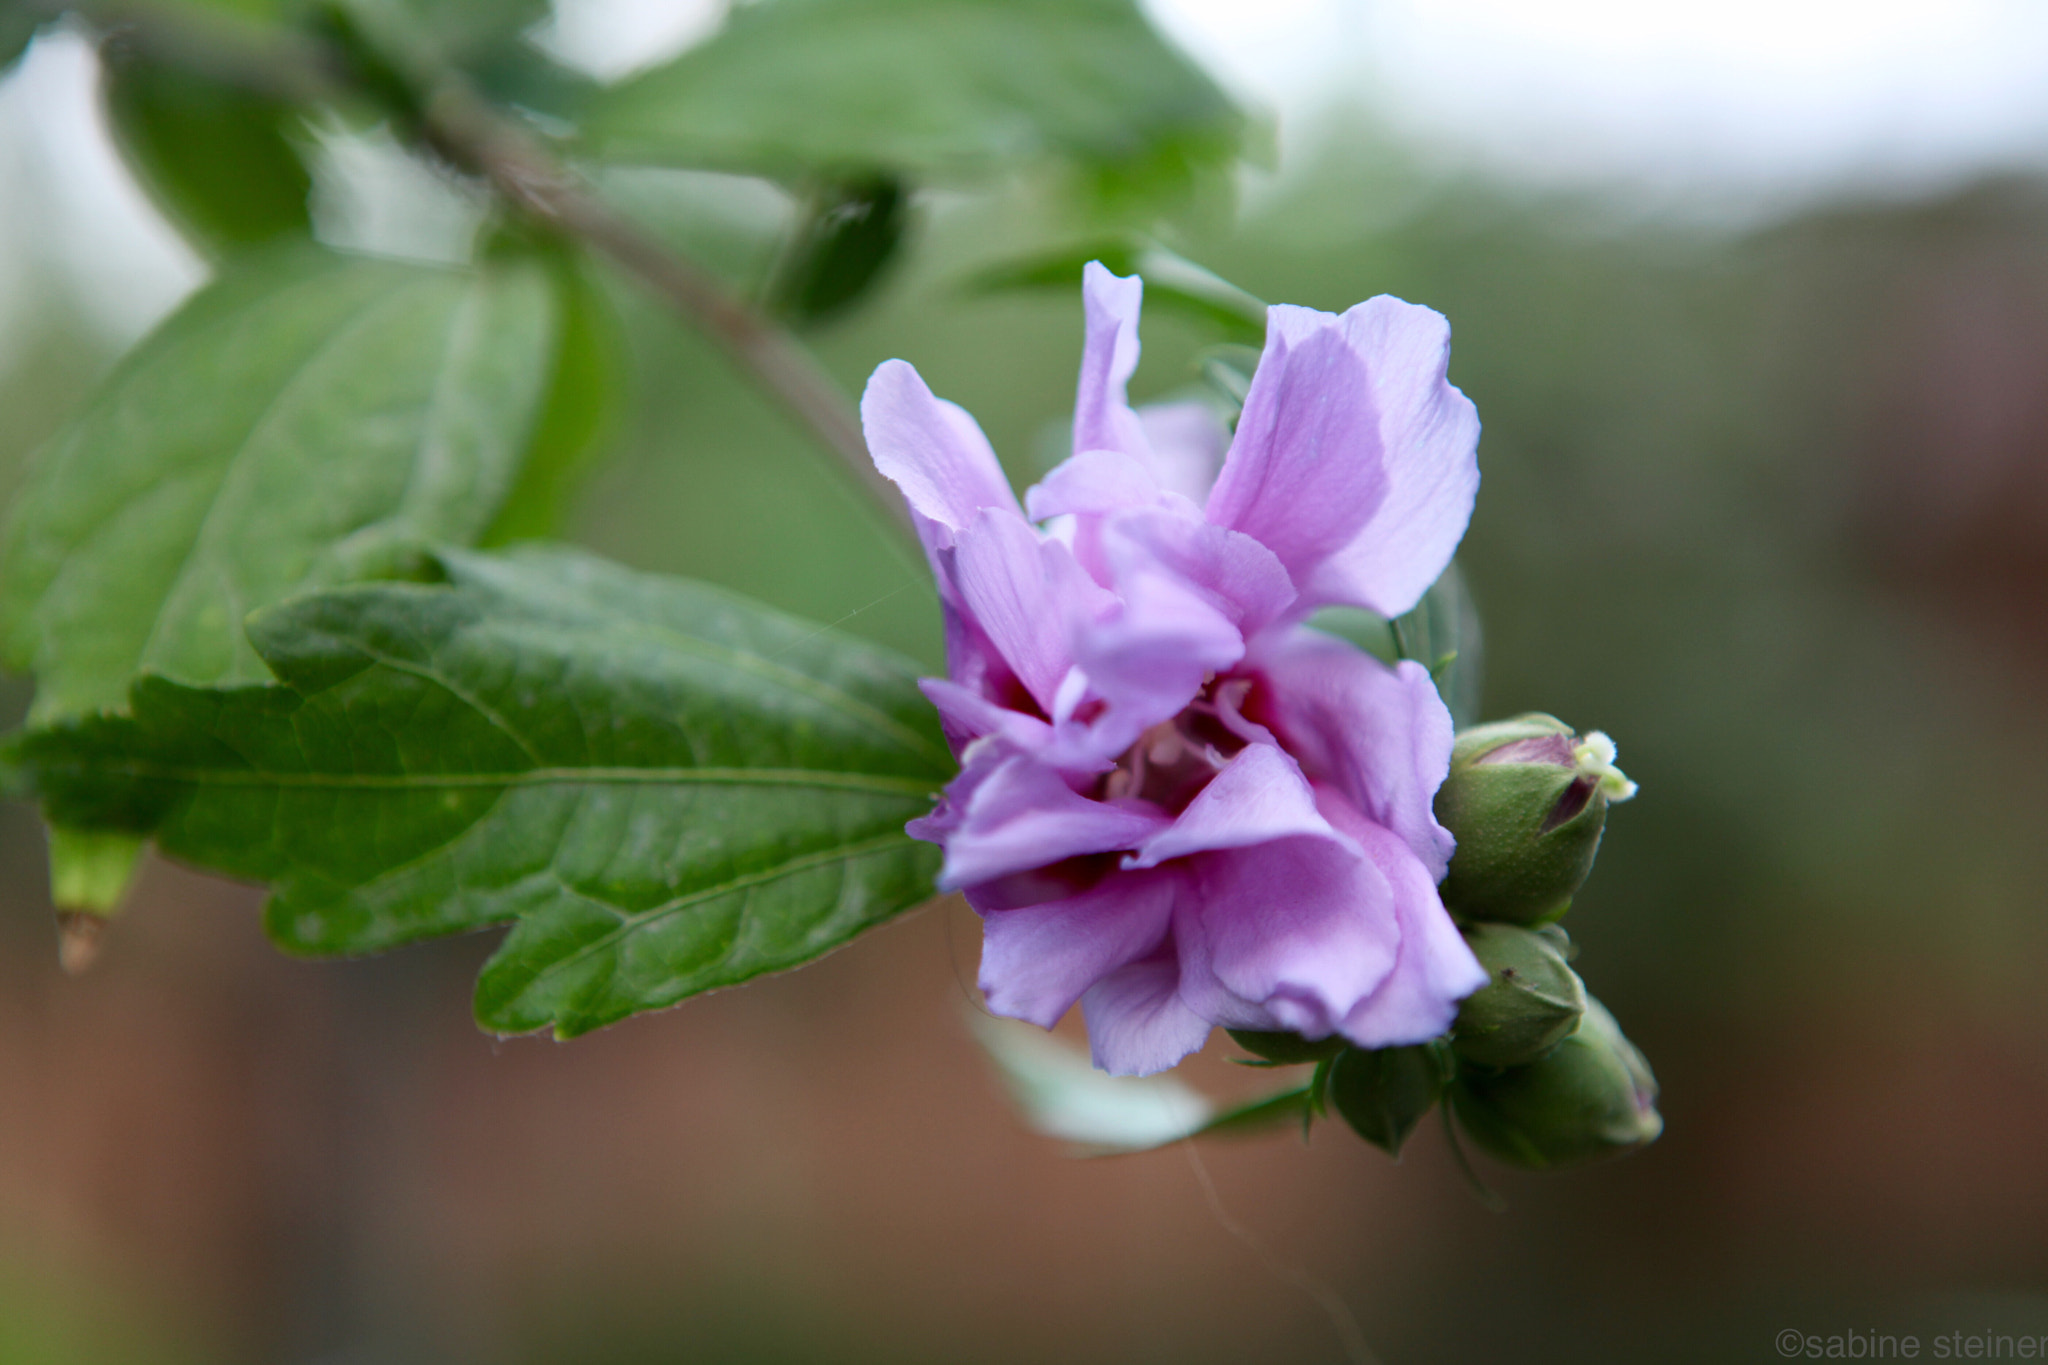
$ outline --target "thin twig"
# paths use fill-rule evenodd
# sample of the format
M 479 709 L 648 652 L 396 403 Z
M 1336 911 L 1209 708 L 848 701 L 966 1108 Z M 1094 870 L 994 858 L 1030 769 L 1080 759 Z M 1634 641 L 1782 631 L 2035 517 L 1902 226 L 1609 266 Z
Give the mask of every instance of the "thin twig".
M 487 180 L 511 205 L 608 259 L 650 287 L 661 300 L 723 348 L 761 388 L 797 418 L 880 510 L 885 521 L 915 543 L 912 523 L 900 492 L 872 465 L 854 405 L 802 345 L 781 327 L 729 291 L 718 279 L 685 255 L 655 239 L 604 203 L 577 174 L 517 123 L 476 94 L 457 74 L 447 73 L 424 102 L 414 135 L 454 166 Z M 196 19 L 138 0 L 103 0 L 84 8 L 95 25 L 166 60 L 215 80 L 303 104 L 364 93 L 351 86 L 349 64 L 317 40 L 256 36 L 250 26 Z
M 843 465 L 900 531 L 911 533 L 911 523 L 901 493 L 875 469 L 868 453 L 857 414 L 833 380 L 788 332 L 728 292 L 712 274 L 651 237 L 606 205 L 538 142 L 457 81 L 449 81 L 427 103 L 425 136 L 444 156 L 484 177 L 506 198 L 533 217 L 582 242 L 643 281 L 726 350 L 762 388 L 788 408 Z

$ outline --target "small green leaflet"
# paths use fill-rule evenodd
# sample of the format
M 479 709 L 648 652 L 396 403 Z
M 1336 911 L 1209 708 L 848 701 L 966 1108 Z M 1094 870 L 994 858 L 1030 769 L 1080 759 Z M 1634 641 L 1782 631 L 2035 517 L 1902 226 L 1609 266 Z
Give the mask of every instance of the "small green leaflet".
M 532 547 L 497 555 L 444 551 L 448 584 L 371 583 L 300 596 L 254 617 L 249 633 L 281 685 L 201 690 L 146 676 L 135 686 L 131 717 L 98 716 L 18 738 L 13 759 L 56 823 L 151 832 L 170 856 L 273 885 L 265 925 L 282 948 L 308 954 L 361 954 L 432 936 L 517 921 L 478 982 L 478 1021 L 502 1033 L 552 1027 L 563 1037 L 814 958 L 932 894 L 938 850 L 903 833 L 955 768 L 907 660 L 699 584 L 630 572 L 574 550 Z
M 1131 0 L 767 0 L 734 8 L 726 28 L 711 41 L 600 96 L 586 116 L 585 134 L 606 159 L 751 171 L 789 178 L 886 172 L 920 175 L 981 175 L 1047 155 L 1094 165 L 1139 167 L 1162 160 L 1222 164 L 1234 158 L 1245 120 L 1213 82 L 1163 41 Z
M 197 248 L 211 255 L 311 231 L 308 203 L 312 180 L 292 141 L 307 138 L 297 110 L 285 102 L 211 80 L 174 65 L 155 62 L 116 43 L 107 53 L 102 96 L 115 141 L 130 169 Z
M 1267 307 L 1261 300 L 1184 257 L 1142 236 L 1122 234 L 1089 241 L 984 270 L 968 283 L 976 293 L 1026 289 L 1056 289 L 1070 296 L 1081 288 L 1085 265 L 1097 260 L 1115 274 L 1142 276 L 1147 307 L 1164 307 L 1221 332 L 1234 343 L 1258 346 L 1264 339 Z M 1244 394 L 1234 395 L 1240 407 Z
M 518 473 L 557 341 L 557 300 L 542 268 L 512 260 L 473 273 L 355 260 L 301 247 L 255 257 L 192 298 L 118 369 L 79 418 L 44 451 L 11 516 L 0 570 L 0 641 L 9 665 L 37 675 L 34 723 L 124 705 L 131 680 L 144 670 L 192 684 L 260 681 L 268 676 L 242 631 L 245 616 L 299 588 L 393 573 L 419 544 L 470 541 L 488 526 Z

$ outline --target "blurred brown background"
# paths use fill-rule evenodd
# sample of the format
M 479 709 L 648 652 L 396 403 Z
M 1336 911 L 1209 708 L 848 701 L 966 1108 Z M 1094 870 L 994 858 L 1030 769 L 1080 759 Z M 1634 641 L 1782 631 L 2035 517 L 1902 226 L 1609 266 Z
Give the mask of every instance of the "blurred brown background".
M 466 939 L 357 964 L 291 962 L 263 943 L 255 893 L 159 863 L 85 978 L 57 971 L 38 827 L 20 807 L 0 819 L 0 1362 L 567 1362 L 1341 1361 L 1336 1299 L 1385 1362 L 1769 1361 L 1778 1330 L 1945 1333 L 2048 1331 L 2048 838 L 2048 182 L 2003 177 L 1908 200 L 1833 203 L 1738 232 L 1428 171 L 1364 133 L 1182 247 L 1261 297 L 1333 308 L 1389 291 L 1445 311 L 1455 328 L 1452 375 L 1481 409 L 1484 488 L 1463 559 L 1487 629 L 1487 714 L 1539 708 L 1615 735 L 1643 797 L 1614 815 L 1600 867 L 1570 917 L 1585 974 L 1656 1064 L 1666 1137 L 1624 1163 L 1539 1178 L 1483 1168 L 1510 1208 L 1488 1213 L 1461 1183 L 1432 1125 L 1397 1166 L 1339 1129 L 1083 1162 L 1023 1130 L 965 1027 L 978 931 L 958 904 L 940 903 L 811 968 L 568 1043 L 485 1038 L 468 1021 L 467 986 L 491 943 Z M 932 658 L 936 607 L 832 475 L 701 344 L 622 291 L 635 395 L 575 524 L 578 538 L 641 567 L 700 575 Z M 1017 193 L 923 206 L 916 252 L 875 307 L 817 339 L 847 385 L 897 355 L 979 417 L 1023 484 L 1064 422 L 1080 343 L 1077 298 L 975 296 L 961 284 L 976 264 L 1037 240 Z M 9 326 L 34 340 L 0 352 L 0 451 L 13 471 L 121 344 L 45 271 Z M 1154 311 L 1138 396 L 1185 386 L 1203 334 Z M 1222 1042 L 1192 1073 L 1205 1086 L 1242 1085 Z

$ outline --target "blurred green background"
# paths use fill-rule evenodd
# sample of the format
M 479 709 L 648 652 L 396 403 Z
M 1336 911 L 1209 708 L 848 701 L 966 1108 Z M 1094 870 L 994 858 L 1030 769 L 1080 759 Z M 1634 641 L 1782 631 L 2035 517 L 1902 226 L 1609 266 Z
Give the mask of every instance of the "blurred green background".
M 1362 115 L 1339 113 L 1234 215 L 1216 204 L 1184 221 L 1177 247 L 1260 297 L 1336 309 L 1385 291 L 1441 309 L 1454 326 L 1452 376 L 1481 410 L 1483 488 L 1462 559 L 1486 627 L 1485 713 L 1541 709 L 1614 734 L 1643 796 L 1613 815 L 1601 864 L 1570 916 L 1584 971 L 1658 1068 L 1667 1134 L 1631 1160 L 1559 1176 L 1484 1170 L 1510 1208 L 1488 1213 L 1425 1131 L 1397 1166 L 1340 1130 L 1085 1162 L 1022 1130 L 965 1027 L 978 937 L 972 915 L 945 901 L 811 968 L 566 1043 L 485 1038 L 468 1021 L 468 982 L 490 944 L 468 939 L 352 964 L 287 961 L 262 941 L 254 892 L 158 863 L 88 976 L 57 971 L 37 824 L 18 806 L 0 824 L 0 1362 L 1067 1362 L 1344 1360 L 1335 1300 L 1388 1363 L 1775 1360 L 1780 1329 L 1835 1333 L 2048 1332 L 2048 837 L 2048 181 L 2001 176 L 1927 195 L 1823 203 L 1740 230 L 1442 170 Z M 702 341 L 615 279 L 629 395 L 571 523 L 575 538 L 637 566 L 700 576 L 936 661 L 936 601 L 839 476 Z M 1033 180 L 914 201 L 910 249 L 872 302 L 812 338 L 847 388 L 896 355 L 979 418 L 1021 485 L 1046 466 L 1066 420 L 1081 337 L 1077 296 L 976 293 L 977 270 L 1072 237 Z M 7 481 L 129 339 L 33 237 L 16 237 L 0 370 L 0 452 Z M 622 201 L 740 277 L 760 266 L 748 186 L 649 172 L 619 186 Z M 1156 309 L 1146 322 L 1140 399 L 1188 387 L 1207 332 Z M 1242 1087 L 1223 1042 L 1193 1066 L 1198 1083 Z

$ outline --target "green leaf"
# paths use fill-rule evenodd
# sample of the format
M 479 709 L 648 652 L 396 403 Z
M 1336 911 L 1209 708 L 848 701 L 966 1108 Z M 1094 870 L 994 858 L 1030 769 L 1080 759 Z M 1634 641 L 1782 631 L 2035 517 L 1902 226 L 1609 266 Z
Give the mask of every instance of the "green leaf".
M 520 43 L 523 31 L 548 17 L 548 0 L 318 0 L 324 19 L 354 43 L 371 43 L 379 57 L 400 62 L 413 73 L 429 74 L 435 64 L 495 60 L 504 46 Z
M 606 93 L 591 108 L 584 130 L 599 154 L 615 159 L 747 170 L 795 180 L 817 172 L 853 176 L 873 171 L 935 176 L 981 175 L 1047 156 L 1149 176 L 1163 164 L 1222 165 L 1234 158 L 1245 120 L 1218 87 L 1152 30 L 1133 0 L 766 0 L 735 8 L 726 28 L 707 43 Z
M 1413 610 L 1391 623 L 1401 657 L 1421 662 L 1428 668 L 1458 728 L 1472 724 L 1477 719 L 1482 681 L 1482 642 L 1478 614 L 1455 561 L 1449 565 Z
M 1263 341 L 1266 318 L 1264 302 L 1195 263 L 1143 237 L 1121 233 L 987 270 L 970 281 L 970 288 L 981 293 L 1023 289 L 1055 289 L 1070 295 L 1080 290 L 1085 265 L 1095 260 L 1119 275 L 1141 274 L 1144 281 L 1144 299 L 1148 307 L 1163 307 L 1218 330 L 1234 342 L 1258 345 Z M 1234 394 L 1240 406 L 1244 394 Z
M 1309 626 L 1347 640 L 1390 665 L 1405 659 L 1421 662 L 1428 668 L 1456 726 L 1461 729 L 1474 723 L 1480 703 L 1483 655 L 1480 621 L 1456 562 L 1451 563 L 1414 609 L 1392 621 L 1369 611 L 1347 607 L 1323 608 L 1311 616 Z
M 574 495 L 610 431 L 621 404 L 629 356 L 620 323 L 595 280 L 575 255 L 560 251 L 548 257 L 561 320 L 545 399 L 515 485 L 480 542 L 491 546 L 557 534 L 567 515 Z
M 432 936 L 517 921 L 478 983 L 477 1018 L 495 1031 L 572 1034 L 814 958 L 932 894 L 938 850 L 903 833 L 954 768 L 908 661 L 699 584 L 633 573 L 568 549 L 531 547 L 498 555 L 444 552 L 448 585 L 368 584 L 301 596 L 256 616 L 249 629 L 281 686 L 199 690 L 147 676 L 134 689 L 132 717 L 97 716 L 18 739 L 17 757 L 56 823 L 151 832 L 169 855 L 273 885 L 265 926 L 282 948 L 307 954 L 365 953 Z
M 1443 1090 L 1446 1070 L 1433 1044 L 1367 1050 L 1351 1048 L 1336 1057 L 1328 1081 L 1328 1102 L 1361 1137 L 1395 1155 L 1421 1118 L 1434 1106 Z
M 291 139 L 304 136 L 297 111 L 289 104 L 204 78 L 184 68 L 151 61 L 124 43 L 108 43 L 104 94 L 112 132 L 128 165 L 161 208 L 205 248 L 245 246 L 310 231 L 308 201 L 312 180 Z
M 25 52 L 46 17 L 42 13 L 25 6 L 9 4 L 0 7 L 0 73 L 6 72 Z
M 792 244 L 772 292 L 771 305 L 776 313 L 798 324 L 813 324 L 845 309 L 871 288 L 899 250 L 907 224 L 907 193 L 898 179 L 879 175 L 831 186 L 815 196 L 809 213 Z
M 196 685 L 256 681 L 268 676 L 242 629 L 246 615 L 296 589 L 395 573 L 423 542 L 471 540 L 489 524 L 512 484 L 534 419 L 555 328 L 554 300 L 538 267 L 510 262 L 472 273 L 358 261 L 307 250 L 262 255 L 195 296 L 115 372 L 81 416 L 47 448 L 12 514 L 0 566 L 0 636 L 9 664 L 38 676 L 33 723 L 124 704 L 131 678 L 144 670 Z

